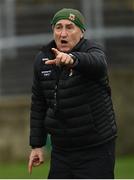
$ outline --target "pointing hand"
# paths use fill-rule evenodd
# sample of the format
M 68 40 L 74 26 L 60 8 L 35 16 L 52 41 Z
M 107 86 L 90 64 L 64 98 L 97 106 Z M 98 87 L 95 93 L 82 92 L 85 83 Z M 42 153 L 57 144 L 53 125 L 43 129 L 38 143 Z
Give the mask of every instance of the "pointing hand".
M 45 61 L 45 64 L 54 64 L 58 66 L 61 65 L 71 65 L 75 62 L 74 61 L 70 55 L 66 53 L 62 52 L 61 52 L 55 48 L 52 48 L 52 50 L 54 53 L 56 58 L 51 60 Z

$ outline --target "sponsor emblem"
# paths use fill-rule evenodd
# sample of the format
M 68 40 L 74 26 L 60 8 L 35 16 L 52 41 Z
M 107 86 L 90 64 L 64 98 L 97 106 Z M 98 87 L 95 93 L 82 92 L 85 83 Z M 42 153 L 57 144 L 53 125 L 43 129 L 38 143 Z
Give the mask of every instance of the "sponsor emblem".
M 76 20 L 75 19 L 75 15 L 71 13 L 70 12 L 69 19 L 72 21 Z
M 47 58 L 42 58 L 43 63 L 44 62 L 50 60 Z

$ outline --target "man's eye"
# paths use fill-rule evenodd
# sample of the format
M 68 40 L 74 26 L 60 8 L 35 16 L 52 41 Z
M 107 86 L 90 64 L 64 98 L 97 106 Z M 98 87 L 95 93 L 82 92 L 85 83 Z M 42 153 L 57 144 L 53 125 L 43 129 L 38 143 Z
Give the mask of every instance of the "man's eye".
M 75 29 L 71 26 L 68 26 L 67 28 L 68 30 L 72 30 Z
M 61 29 L 61 27 L 59 26 L 54 27 L 57 29 Z

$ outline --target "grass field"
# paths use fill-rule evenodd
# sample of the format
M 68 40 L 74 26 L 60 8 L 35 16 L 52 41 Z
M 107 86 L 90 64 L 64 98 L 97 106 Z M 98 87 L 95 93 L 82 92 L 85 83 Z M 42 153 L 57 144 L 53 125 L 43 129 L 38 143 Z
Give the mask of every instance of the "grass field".
M 26 163 L 10 164 L 0 164 L 0 179 L 43 179 L 47 178 L 47 176 L 49 168 L 49 164 L 48 160 L 45 164 L 37 168 L 33 168 L 33 172 L 32 175 L 29 175 L 27 169 L 27 165 Z M 134 179 L 134 157 L 126 157 L 122 158 L 118 158 L 116 162 L 115 174 L 115 178 L 120 179 Z

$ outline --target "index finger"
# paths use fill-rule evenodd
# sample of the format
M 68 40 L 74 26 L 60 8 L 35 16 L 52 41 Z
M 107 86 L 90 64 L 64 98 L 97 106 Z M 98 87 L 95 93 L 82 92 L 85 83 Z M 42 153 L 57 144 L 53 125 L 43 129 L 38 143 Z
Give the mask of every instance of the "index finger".
M 32 173 L 33 161 L 34 160 L 30 160 L 28 166 L 28 171 L 30 175 Z
M 49 65 L 53 64 L 56 64 L 56 60 L 49 60 L 45 61 L 45 64 L 51 64 Z

